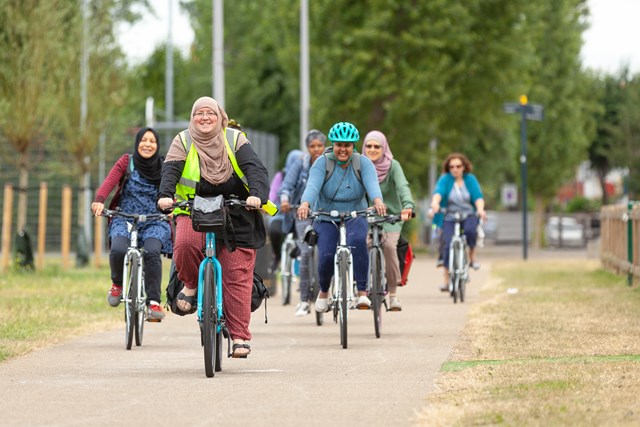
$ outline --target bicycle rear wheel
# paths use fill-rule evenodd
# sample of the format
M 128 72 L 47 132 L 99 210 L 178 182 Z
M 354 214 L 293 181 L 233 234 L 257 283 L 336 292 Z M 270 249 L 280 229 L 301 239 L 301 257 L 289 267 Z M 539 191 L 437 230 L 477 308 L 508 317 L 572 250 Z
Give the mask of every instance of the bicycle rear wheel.
M 202 312 L 202 327 L 204 350 L 204 357 L 205 373 L 207 377 L 213 377 L 215 373 L 214 367 L 216 363 L 216 357 L 218 353 L 217 348 L 218 341 L 216 336 L 217 318 L 216 304 L 215 283 L 213 264 L 209 262 L 205 264 L 204 275 Z
M 369 270 L 370 274 L 369 278 L 370 282 L 370 295 L 374 324 L 374 329 L 376 338 L 380 338 L 381 334 L 382 310 L 382 306 L 384 297 L 384 291 L 382 288 L 381 263 L 381 254 L 379 248 L 375 247 L 370 251 Z
M 129 273 L 127 279 L 127 293 L 125 303 L 125 314 L 126 328 L 125 339 L 126 349 L 130 350 L 132 346 L 134 334 L 136 333 L 136 329 L 138 314 L 136 307 L 136 303 L 138 291 L 138 284 L 137 280 L 138 272 L 137 254 L 132 254 L 128 259 L 128 269 Z
M 349 283 L 348 265 L 346 253 L 341 253 L 339 260 L 339 290 L 340 294 L 337 302 L 339 303 L 339 316 L 341 345 L 346 350 L 348 342 L 347 336 L 348 328 L 348 297 L 347 288 L 352 285 Z
M 289 305 L 291 300 L 291 285 L 293 277 L 293 262 L 288 250 L 283 261 L 281 270 L 280 275 L 281 275 L 282 295 L 282 305 Z

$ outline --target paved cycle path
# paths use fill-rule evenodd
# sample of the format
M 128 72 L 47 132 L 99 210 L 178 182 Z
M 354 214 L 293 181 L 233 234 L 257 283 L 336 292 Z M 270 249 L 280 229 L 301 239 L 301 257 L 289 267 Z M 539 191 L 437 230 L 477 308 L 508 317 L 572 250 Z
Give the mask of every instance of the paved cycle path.
M 400 289 L 403 312 L 385 313 L 381 339 L 375 339 L 372 313 L 368 311 L 350 311 L 347 349 L 341 349 L 338 325 L 326 314 L 324 326 L 316 327 L 313 314 L 300 319 L 294 316 L 295 305 L 282 306 L 277 295 L 268 302 L 268 324 L 264 324 L 264 312 L 261 307 L 252 317 L 252 353 L 248 359 L 224 359 L 222 371 L 213 378 L 205 378 L 198 327 L 194 316 L 179 317 L 171 314 L 160 324 L 146 324 L 143 345 L 126 352 L 124 345 L 124 327 L 79 338 L 0 364 L 0 396 L 1 424 L 5 426 L 100 426 L 105 425 L 204 426 L 213 425 L 292 426 L 296 425 L 371 426 L 411 425 L 416 413 L 423 407 L 426 395 L 433 389 L 433 380 L 455 344 L 469 308 L 478 298 L 478 291 L 490 270 L 490 262 L 485 262 L 481 270 L 473 272 L 466 303 L 454 305 L 450 297 L 438 291 L 442 275 L 431 257 L 419 256 L 412 267 L 409 286 Z

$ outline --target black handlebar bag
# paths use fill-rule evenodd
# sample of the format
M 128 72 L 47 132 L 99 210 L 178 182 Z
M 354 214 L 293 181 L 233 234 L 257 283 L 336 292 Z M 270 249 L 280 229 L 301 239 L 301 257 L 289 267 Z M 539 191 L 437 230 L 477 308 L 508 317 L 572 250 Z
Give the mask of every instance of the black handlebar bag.
M 229 209 L 225 204 L 224 196 L 220 195 L 213 197 L 201 197 L 196 195 L 193 200 L 191 215 L 192 226 L 195 231 L 200 232 L 215 232 L 217 236 L 221 236 L 228 251 L 233 252 L 236 247 L 235 233 L 229 215 Z
M 221 234 L 225 232 L 228 221 L 228 210 L 225 205 L 223 196 L 207 197 L 194 196 L 191 214 L 192 226 L 195 231 L 202 232 L 213 232 L 217 234 Z

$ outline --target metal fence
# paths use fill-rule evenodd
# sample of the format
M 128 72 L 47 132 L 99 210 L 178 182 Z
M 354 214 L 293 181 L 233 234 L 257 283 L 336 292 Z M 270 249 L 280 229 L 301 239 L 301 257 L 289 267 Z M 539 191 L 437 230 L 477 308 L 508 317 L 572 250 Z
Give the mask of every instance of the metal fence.
M 640 278 L 640 203 L 632 202 L 625 206 L 606 206 L 602 208 L 600 217 L 601 227 L 601 259 L 604 267 L 619 274 L 627 274 L 628 284 L 632 286 L 634 278 Z
M 47 162 L 43 161 L 30 171 L 28 188 L 22 189 L 18 188 L 18 175 L 15 165 L 9 164 L 9 159 L 0 157 L 0 191 L 8 184 L 13 187 L 14 196 L 12 212 L 9 213 L 12 226 L 11 237 L 12 241 L 17 233 L 16 227 L 17 221 L 17 201 L 19 192 L 27 192 L 27 207 L 26 230 L 29 234 L 33 249 L 39 244 L 37 232 L 38 227 L 40 204 L 39 195 L 41 182 L 46 182 L 48 187 L 45 244 L 45 251 L 50 252 L 59 252 L 61 247 L 62 222 L 60 213 L 62 208 L 62 191 L 65 186 L 72 187 L 72 214 L 70 235 L 71 251 L 76 252 L 78 248 L 80 230 L 78 226 L 78 194 L 81 190 L 77 184 L 78 180 L 73 180 L 62 172 L 69 172 L 54 161 Z M 276 172 L 279 155 L 279 141 L 276 135 L 250 129 L 245 129 L 254 150 L 268 169 L 270 178 Z M 90 187 L 92 198 L 101 182 L 94 170 Z M 107 172 L 121 154 L 105 160 Z M 93 244 L 93 235 L 88 235 L 86 243 L 91 248 Z M 0 230 L 3 225 L 3 218 L 0 214 Z M 3 209 L 7 201 L 3 200 L 2 205 Z M 85 209 L 90 210 L 90 203 Z

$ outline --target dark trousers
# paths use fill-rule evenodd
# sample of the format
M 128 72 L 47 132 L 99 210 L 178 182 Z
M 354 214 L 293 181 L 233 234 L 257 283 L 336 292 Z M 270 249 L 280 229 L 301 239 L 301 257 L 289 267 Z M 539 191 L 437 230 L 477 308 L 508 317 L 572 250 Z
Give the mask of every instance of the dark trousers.
M 153 238 L 149 238 L 144 241 L 144 267 L 145 289 L 147 297 L 147 305 L 151 300 L 161 303 L 161 294 L 160 290 L 162 278 L 162 268 L 161 255 L 162 243 L 157 239 Z M 122 286 L 123 282 L 123 275 L 124 260 L 129 244 L 129 239 L 125 237 L 119 236 L 112 239 L 109 258 L 110 259 L 111 277 L 113 283 Z
M 359 217 L 347 220 L 347 245 L 351 248 L 353 260 L 353 264 L 354 278 L 357 283 L 358 290 L 362 291 L 366 290 L 367 284 L 368 257 L 367 240 L 368 226 L 365 218 Z M 317 244 L 319 257 L 318 264 L 319 282 L 321 290 L 326 293 L 329 289 L 334 270 L 334 257 L 339 238 L 339 232 L 338 228 L 334 223 L 326 221 L 317 221 L 314 226 L 318 234 L 318 239 Z

